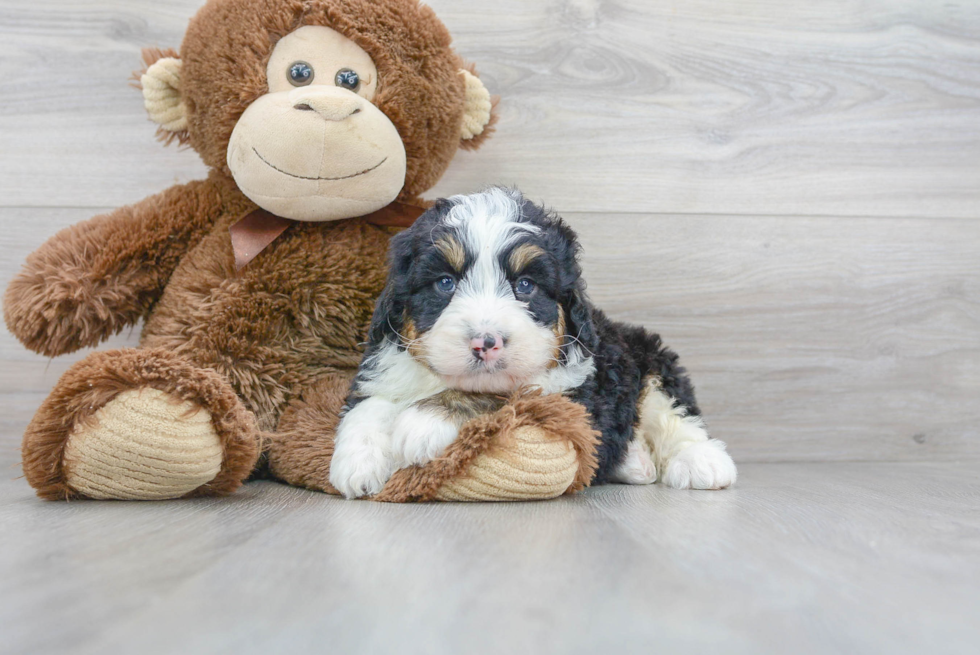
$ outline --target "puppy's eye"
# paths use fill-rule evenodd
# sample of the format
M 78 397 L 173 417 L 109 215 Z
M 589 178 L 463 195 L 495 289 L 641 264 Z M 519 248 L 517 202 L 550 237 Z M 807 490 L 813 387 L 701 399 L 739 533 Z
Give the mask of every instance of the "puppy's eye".
M 456 281 L 450 276 L 444 276 L 435 283 L 436 290 L 445 293 L 453 293 L 456 288 Z
M 291 84 L 298 87 L 305 86 L 311 84 L 314 78 L 314 70 L 307 62 L 297 61 L 292 64 L 288 70 L 288 79 Z
M 534 291 L 536 284 L 528 278 L 520 278 L 515 285 L 515 292 L 519 295 L 529 295 Z
M 347 68 L 339 70 L 335 77 L 335 84 L 340 87 L 353 91 L 358 89 L 360 82 L 359 75 L 354 70 Z

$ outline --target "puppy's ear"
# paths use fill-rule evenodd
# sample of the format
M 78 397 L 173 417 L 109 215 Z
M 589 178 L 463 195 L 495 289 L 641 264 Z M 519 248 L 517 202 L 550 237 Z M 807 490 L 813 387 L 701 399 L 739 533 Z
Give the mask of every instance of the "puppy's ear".
M 586 285 L 582 277 L 581 267 L 578 260 L 581 249 L 575 232 L 558 215 L 525 200 L 523 210 L 525 216 L 538 217 L 532 221 L 546 226 L 543 236 L 547 244 L 547 250 L 556 256 L 559 262 L 560 289 L 563 289 L 560 302 L 565 318 L 566 346 L 577 344 L 585 350 L 587 355 L 593 355 L 597 348 L 599 339 L 592 306 L 586 294 Z
M 599 341 L 591 305 L 585 292 L 585 284 L 580 279 L 566 298 L 563 307 L 566 318 L 566 343 L 570 346 L 576 343 L 586 351 L 585 355 L 591 355 L 595 353 Z
M 394 236 L 389 245 L 389 270 L 385 287 L 376 302 L 375 309 L 368 332 L 368 349 L 380 346 L 387 338 L 395 343 L 399 342 L 399 334 L 403 332 L 407 288 L 406 281 L 411 265 L 411 229 Z
M 394 293 L 390 275 L 386 286 L 377 300 L 371 323 L 368 332 L 368 350 L 380 345 L 388 336 L 395 336 L 396 331 L 400 331 L 401 321 L 397 315 L 393 317 Z
M 416 220 L 412 227 L 394 236 L 389 243 L 389 270 L 385 287 L 378 299 L 368 334 L 368 350 L 379 346 L 387 339 L 395 343 L 400 343 L 400 334 L 404 334 L 405 311 L 409 292 L 408 280 L 414 255 L 416 235 L 426 235 L 430 233 L 432 226 L 443 218 L 455 204 L 449 199 L 439 199 Z

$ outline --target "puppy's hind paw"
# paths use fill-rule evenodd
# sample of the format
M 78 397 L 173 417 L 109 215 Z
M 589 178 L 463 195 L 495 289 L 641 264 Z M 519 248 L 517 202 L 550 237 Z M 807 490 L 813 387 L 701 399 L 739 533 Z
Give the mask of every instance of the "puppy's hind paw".
M 650 454 L 637 439 L 630 443 L 623 461 L 615 471 L 610 480 L 624 484 L 639 485 L 654 484 L 657 479 L 657 473 L 655 465 Z
M 662 477 L 662 482 L 667 486 L 677 489 L 723 489 L 735 483 L 737 476 L 736 467 L 723 442 L 715 439 L 694 443 L 673 457 L 667 465 Z

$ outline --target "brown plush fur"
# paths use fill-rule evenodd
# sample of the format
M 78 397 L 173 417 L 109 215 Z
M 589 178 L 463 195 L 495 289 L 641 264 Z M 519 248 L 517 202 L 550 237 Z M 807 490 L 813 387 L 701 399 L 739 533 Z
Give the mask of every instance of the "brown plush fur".
M 23 269 L 7 288 L 4 299 L 4 318 L 9 329 L 30 349 L 51 357 L 95 345 L 144 317 L 158 299 L 178 264 L 189 250 L 208 233 L 225 210 L 222 194 L 217 187 L 235 184 L 213 172 L 209 179 L 175 187 L 139 203 L 64 229 L 28 257 Z
M 26 430 L 22 448 L 24 475 L 40 496 L 47 499 L 68 499 L 79 495 L 65 484 L 63 454 L 68 438 L 77 425 L 91 421 L 95 412 L 123 391 L 143 387 L 153 388 L 166 392 L 179 399 L 189 401 L 208 411 L 223 448 L 222 469 L 216 478 L 196 490 L 190 495 L 212 495 L 229 493 L 237 489 L 255 465 L 260 451 L 260 445 L 253 417 L 242 405 L 235 393 L 219 375 L 212 371 L 200 368 L 164 350 L 128 349 L 95 353 L 70 368 L 59 381 L 54 391 L 43 403 Z
M 350 383 L 356 371 L 348 370 L 327 375 L 309 388 L 300 399 L 293 401 L 283 414 L 276 433 L 267 436 L 270 446 L 268 459 L 270 470 L 275 477 L 294 485 L 339 494 L 329 483 L 329 467 L 334 445 L 333 436 L 339 420 L 339 412 L 349 391 Z
M 244 268 L 236 272 L 228 227 L 257 207 L 237 189 L 224 163 L 229 134 L 246 107 L 266 91 L 265 66 L 275 41 L 301 25 L 328 25 L 355 41 L 374 58 L 381 80 L 376 102 L 398 128 L 408 153 L 408 172 L 400 200 L 418 206 L 418 195 L 437 181 L 459 145 L 464 83 L 457 70 L 464 64 L 450 48 L 450 36 L 431 10 L 414 0 L 210 0 L 191 22 L 182 49 L 181 90 L 189 112 L 189 130 L 173 138 L 190 144 L 213 169 L 206 180 L 174 187 L 134 205 L 62 230 L 30 256 L 4 297 L 4 316 L 9 329 L 30 349 L 51 357 L 91 346 L 143 319 L 142 349 L 94 353 L 68 370 L 28 428 L 22 448 L 27 479 L 44 498 L 68 498 L 77 494 L 66 485 L 62 453 L 73 428 L 127 388 L 153 387 L 208 410 L 226 452 L 219 477 L 193 493 L 226 493 L 237 487 L 254 466 L 260 446 L 259 432 L 265 433 L 271 472 L 289 483 L 327 491 L 332 435 L 348 384 L 360 360 L 364 334 L 385 279 L 387 243 L 406 211 L 401 205 L 370 217 L 323 223 L 295 223 Z M 433 489 L 490 446 L 496 433 L 535 423 L 571 440 L 579 450 L 584 472 L 595 464 L 584 435 L 589 424 L 581 409 L 560 398 L 523 399 L 468 428 L 445 459 L 397 477 L 383 498 L 428 499 Z M 146 51 L 147 65 L 174 52 Z M 487 130 L 467 145 L 476 146 L 491 132 Z
M 362 220 L 294 224 L 242 270 L 236 272 L 227 228 L 240 217 L 239 211 L 223 214 L 212 231 L 185 257 L 144 326 L 142 346 L 164 348 L 224 375 L 256 417 L 262 430 L 274 429 L 286 404 L 331 370 L 354 368 L 359 364 L 365 328 L 373 312 L 374 302 L 385 282 L 385 256 L 391 229 L 369 225 Z M 247 201 L 241 195 L 225 204 L 234 206 Z

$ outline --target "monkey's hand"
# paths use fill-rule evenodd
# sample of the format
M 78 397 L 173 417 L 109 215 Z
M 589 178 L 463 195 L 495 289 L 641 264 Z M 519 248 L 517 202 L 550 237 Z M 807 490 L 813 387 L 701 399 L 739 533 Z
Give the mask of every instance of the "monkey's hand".
M 29 349 L 48 356 L 56 356 L 94 345 L 136 322 L 147 313 L 159 297 L 181 257 L 210 229 L 220 212 L 220 197 L 210 181 L 200 181 L 172 188 L 139 203 L 67 228 L 59 232 L 28 257 L 25 266 L 9 285 L 4 297 L 4 317 L 9 330 Z

